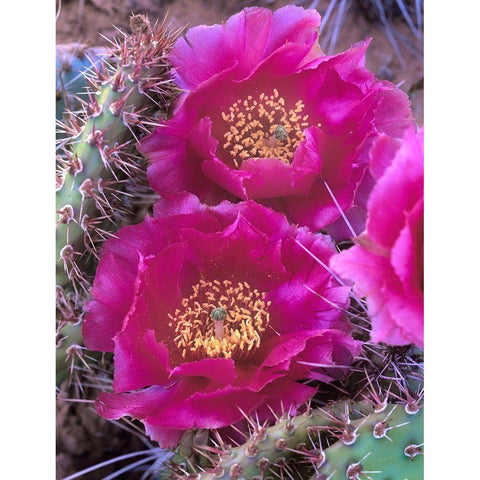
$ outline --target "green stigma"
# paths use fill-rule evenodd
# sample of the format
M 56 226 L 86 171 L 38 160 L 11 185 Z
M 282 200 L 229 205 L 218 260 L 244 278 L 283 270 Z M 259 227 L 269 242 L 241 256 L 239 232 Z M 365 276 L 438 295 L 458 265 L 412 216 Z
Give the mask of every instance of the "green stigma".
M 210 316 L 215 321 L 223 321 L 227 316 L 227 312 L 223 307 L 220 307 L 213 309 Z
M 278 125 L 275 129 L 274 133 L 274 137 L 278 140 L 281 141 L 285 141 L 288 137 L 287 131 L 286 130 L 284 126 L 280 125 Z

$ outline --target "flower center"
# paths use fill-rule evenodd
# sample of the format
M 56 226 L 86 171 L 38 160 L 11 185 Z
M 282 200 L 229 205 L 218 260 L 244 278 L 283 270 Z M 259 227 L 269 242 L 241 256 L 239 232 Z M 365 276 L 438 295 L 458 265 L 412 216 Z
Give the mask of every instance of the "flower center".
M 222 118 L 228 125 L 228 130 L 224 135 L 226 142 L 223 146 L 224 150 L 228 151 L 231 155 L 237 169 L 246 158 L 277 158 L 284 163 L 288 164 L 292 162 L 295 150 L 299 144 L 305 137 L 303 130 L 309 125 L 308 121 L 309 115 L 302 114 L 305 106 L 302 100 L 298 100 L 293 108 L 287 108 L 285 99 L 279 95 L 278 90 L 274 89 L 270 96 L 262 92 L 256 100 L 250 95 L 245 99 L 237 99 L 229 108 L 229 112 L 222 112 Z
M 247 282 L 240 282 L 236 285 L 227 280 L 221 281 L 216 280 L 212 282 L 201 279 L 199 283 L 193 286 L 193 293 L 190 297 L 181 299 L 182 308 L 175 311 L 174 315 L 168 315 L 172 321 L 168 324 L 174 329 L 174 342 L 180 350 L 183 358 L 197 359 L 222 357 L 227 358 L 242 358 L 260 346 L 261 336 L 269 324 L 269 317 L 268 308 L 271 302 L 265 302 L 265 293 L 251 288 Z

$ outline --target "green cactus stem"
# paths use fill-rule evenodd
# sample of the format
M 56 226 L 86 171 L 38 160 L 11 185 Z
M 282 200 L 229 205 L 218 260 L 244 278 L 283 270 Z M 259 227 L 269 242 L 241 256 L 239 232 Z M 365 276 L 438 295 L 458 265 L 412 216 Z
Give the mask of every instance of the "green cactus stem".
M 361 480 L 371 478 L 382 480 L 423 480 L 423 409 L 408 413 L 409 409 L 398 405 L 387 405 L 383 411 L 370 414 L 362 419 L 352 421 L 351 426 L 356 430 L 351 442 L 338 441 L 323 451 L 324 459 L 322 463 L 315 466 L 316 473 L 309 480 Z
M 140 14 L 131 18 L 132 34 L 122 33 L 123 37 L 110 49 L 102 54 L 102 63 L 93 62 L 83 77 L 89 84 L 90 91 L 71 91 L 81 105 L 80 111 L 70 111 L 64 116 L 63 133 L 67 137 L 57 140 L 56 211 L 57 217 L 56 240 L 57 318 L 57 338 L 69 337 L 62 344 L 57 362 L 59 383 L 65 376 L 66 365 L 61 358 L 68 356 L 67 347 L 75 335 L 66 331 L 74 324 L 74 331 L 80 331 L 84 304 L 89 299 L 89 291 L 98 259 L 98 251 L 104 241 L 115 233 L 121 226 L 140 222 L 157 197 L 149 187 L 146 178 L 146 163 L 138 153 L 135 146 L 141 138 L 159 124 L 158 118 L 165 115 L 178 91 L 170 75 L 170 65 L 166 58 L 182 29 L 170 30 L 163 25 L 151 25 L 148 19 Z M 69 75 L 84 67 L 84 60 L 76 60 L 76 56 L 68 57 L 73 63 Z M 68 75 L 63 74 L 63 84 L 74 81 Z M 83 85 L 76 84 L 78 89 L 85 90 Z
M 121 223 L 131 223 L 135 221 L 135 212 L 131 205 L 132 193 L 127 191 L 127 185 L 135 185 L 145 192 L 150 200 L 154 197 L 146 186 L 144 161 L 136 154 L 135 143 L 158 122 L 151 116 L 168 109 L 171 101 L 178 91 L 170 77 L 170 68 L 166 57 L 180 31 L 171 32 L 160 26 L 151 27 L 146 18 L 135 15 L 133 25 L 135 29 L 132 35 L 123 34 L 123 40 L 109 52 L 110 64 L 117 64 L 115 71 L 94 67 L 89 79 L 92 89 L 83 105 L 83 112 L 69 118 L 65 127 L 70 136 L 57 160 L 57 192 L 56 196 L 57 226 L 57 284 L 68 290 L 73 289 L 78 297 L 87 293 L 90 283 L 89 265 L 95 262 L 100 244 L 115 232 Z M 144 28 L 140 28 L 135 24 L 140 21 Z
M 209 459 L 213 467 L 192 473 L 189 462 L 179 462 L 181 456 L 174 457 L 173 478 L 204 480 L 222 479 L 243 480 L 265 480 L 269 478 L 310 478 L 314 480 L 331 480 L 344 479 L 359 480 L 368 479 L 369 472 L 378 472 L 374 479 L 391 480 L 400 479 L 421 480 L 423 473 L 423 413 L 421 408 L 408 414 L 405 404 L 386 404 L 380 409 L 375 409 L 374 404 L 367 401 L 359 402 L 341 401 L 319 409 L 309 409 L 304 413 L 291 418 L 281 418 L 273 426 L 266 428 L 255 424 L 248 440 L 241 446 L 230 448 L 219 439 L 214 446 L 196 449 Z

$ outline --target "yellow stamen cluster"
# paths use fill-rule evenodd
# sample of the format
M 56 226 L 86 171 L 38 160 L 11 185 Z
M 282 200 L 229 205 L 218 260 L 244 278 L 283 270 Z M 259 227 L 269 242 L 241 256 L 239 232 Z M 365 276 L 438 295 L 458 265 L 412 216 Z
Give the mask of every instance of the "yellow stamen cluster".
M 234 284 L 228 280 L 220 281 L 216 280 L 212 282 L 201 279 L 193 288 L 193 293 L 190 297 L 182 299 L 182 309 L 177 309 L 173 315 L 168 315 L 171 320 L 169 324 L 174 331 L 174 342 L 180 350 L 183 358 L 194 360 L 205 358 L 241 358 L 260 346 L 261 336 L 269 324 L 269 317 L 268 308 L 271 302 L 265 302 L 265 293 L 251 288 L 247 282 L 241 282 Z
M 224 134 L 225 142 L 222 147 L 230 153 L 234 164 L 237 169 L 246 158 L 277 158 L 288 165 L 292 162 L 295 149 L 304 138 L 303 130 L 309 125 L 308 121 L 309 115 L 302 115 L 305 106 L 301 100 L 297 101 L 293 108 L 288 108 L 284 98 L 280 96 L 277 89 L 273 89 L 273 94 L 269 95 L 262 93 L 256 100 L 250 95 L 245 99 L 237 99 L 227 112 L 222 112 L 222 119 L 229 124 L 228 131 Z M 280 135 L 278 126 L 285 135 Z

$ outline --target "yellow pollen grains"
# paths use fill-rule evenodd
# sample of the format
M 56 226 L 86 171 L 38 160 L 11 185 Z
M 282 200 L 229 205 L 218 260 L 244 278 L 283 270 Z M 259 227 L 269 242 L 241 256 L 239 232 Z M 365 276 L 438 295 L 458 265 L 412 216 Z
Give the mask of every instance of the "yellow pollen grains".
M 187 298 L 182 299 L 182 308 L 176 310 L 174 314 L 169 314 L 170 321 L 169 326 L 173 329 L 174 335 L 173 341 L 179 349 L 183 358 L 190 360 L 197 360 L 205 358 L 244 358 L 247 354 L 260 346 L 261 336 L 269 324 L 269 317 L 268 308 L 271 303 L 265 301 L 265 293 L 251 288 L 247 282 L 240 282 L 235 284 L 228 280 L 220 281 L 216 280 L 212 282 L 201 279 L 199 283 L 193 286 L 193 293 Z
M 262 92 L 256 100 L 250 95 L 243 99 L 237 99 L 229 108 L 228 112 L 222 112 L 222 117 L 229 127 L 224 135 L 225 141 L 222 148 L 231 155 L 234 164 L 237 169 L 246 158 L 277 158 L 284 163 L 290 164 L 293 160 L 295 150 L 304 138 L 303 130 L 310 125 L 308 121 L 309 115 L 302 114 L 306 105 L 299 99 L 292 108 L 287 108 L 285 100 L 279 93 L 277 89 L 273 89 L 273 93 L 269 96 Z

